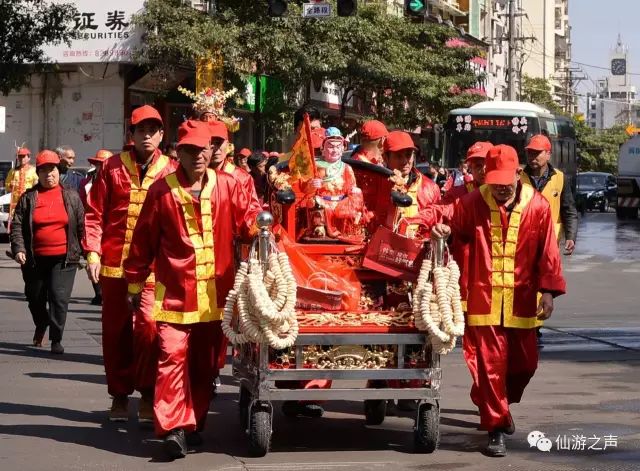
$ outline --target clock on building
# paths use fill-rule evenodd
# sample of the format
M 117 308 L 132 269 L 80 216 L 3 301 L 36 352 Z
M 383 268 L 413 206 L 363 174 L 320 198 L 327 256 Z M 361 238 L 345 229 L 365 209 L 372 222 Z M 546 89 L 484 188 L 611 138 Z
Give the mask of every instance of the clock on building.
M 626 59 L 617 58 L 616 59 L 612 59 L 611 64 L 611 71 L 612 75 L 617 75 L 617 76 L 626 74 Z

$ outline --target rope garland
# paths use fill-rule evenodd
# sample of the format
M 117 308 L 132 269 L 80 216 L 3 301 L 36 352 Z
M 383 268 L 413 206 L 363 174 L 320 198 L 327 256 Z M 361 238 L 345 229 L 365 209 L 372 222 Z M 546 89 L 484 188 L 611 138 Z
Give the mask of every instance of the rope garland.
M 433 269 L 433 261 L 428 258 L 424 260 L 413 294 L 413 311 L 416 327 L 420 330 L 427 332 L 433 349 L 440 354 L 447 354 L 455 348 L 456 338 L 464 334 L 464 314 L 462 309 L 459 282 L 460 271 L 456 262 L 450 257 L 447 266 L 437 266 Z
M 260 261 L 255 258 L 241 264 L 236 276 L 233 288 L 227 296 L 222 324 L 222 331 L 233 344 L 254 343 L 267 343 L 272 347 L 279 350 L 292 346 L 297 338 L 299 328 L 295 310 L 296 294 L 296 284 L 287 255 L 282 252 L 270 254 L 268 260 L 269 268 L 264 276 Z M 232 326 L 236 305 L 238 314 L 238 332 Z

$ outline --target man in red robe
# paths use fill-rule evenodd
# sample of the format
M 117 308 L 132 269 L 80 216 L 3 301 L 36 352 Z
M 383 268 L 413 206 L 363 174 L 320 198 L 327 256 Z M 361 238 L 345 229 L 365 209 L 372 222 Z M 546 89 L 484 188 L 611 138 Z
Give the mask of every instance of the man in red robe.
M 440 201 L 440 189 L 431 179 L 424 176 L 414 167 L 416 147 L 410 135 L 402 131 L 391 131 L 385 140 L 384 145 L 384 158 L 385 166 L 390 170 L 399 172 L 401 177 L 406 179 L 405 189 L 407 194 L 412 198 L 412 206 L 396 209 L 393 225 L 400 225 L 399 232 L 410 237 L 414 236 L 418 233 L 421 214 L 430 206 Z
M 174 170 L 176 166 L 171 159 L 161 154 L 159 148 L 163 135 L 163 122 L 157 110 L 150 106 L 143 106 L 133 111 L 131 118 L 133 148 L 111 157 L 105 161 L 89 192 L 85 214 L 85 234 L 83 245 L 87 257 L 89 278 L 94 283 L 99 281 L 102 289 L 102 320 L 103 354 L 108 390 L 113 399 L 109 420 L 114 421 L 128 421 L 128 397 L 136 389 L 142 393 L 138 414 L 139 422 L 149 422 L 153 420 L 153 396 L 157 355 L 156 328 L 151 316 L 153 301 L 152 277 L 145 286 L 140 307 L 132 313 L 127 305 L 127 284 L 124 278 L 123 264 L 129 253 L 134 228 L 141 213 L 141 208 L 151 184 Z
M 489 142 L 479 141 L 472 145 L 468 150 L 465 162 L 472 177 L 468 179 L 461 185 L 453 186 L 446 192 L 442 198 L 442 203 L 445 204 L 453 203 L 463 196 L 475 190 L 485 183 L 485 159 L 488 152 L 494 145 Z
M 363 124 L 360 133 L 362 142 L 359 147 L 355 150 L 351 156 L 352 159 L 378 165 L 383 165 L 384 142 L 389 133 L 386 127 L 382 122 L 375 120 L 369 120 Z
M 156 435 L 164 438 L 164 449 L 171 458 L 185 457 L 188 445 L 197 446 L 203 442 L 199 433 L 204 427 L 211 397 L 211 386 L 215 369 L 214 356 L 214 335 L 216 322 L 221 322 L 226 295 L 234 283 L 233 242 L 236 234 L 247 238 L 256 233 L 255 224 L 256 211 L 252 207 L 249 197 L 235 178 L 227 173 L 208 169 L 212 153 L 226 152 L 219 147 L 227 140 L 222 136 L 213 134 L 206 123 L 187 121 L 180 126 L 178 143 L 179 169 L 152 185 L 135 229 L 129 258 L 125 261 L 125 275 L 129 285 L 130 301 L 133 306 L 140 304 L 142 287 L 150 272 L 150 264 L 155 263 L 156 281 L 153 317 L 157 323 L 160 354 L 158 363 L 154 405 Z
M 215 150 L 212 154 L 209 167 L 215 170 L 224 172 L 233 176 L 238 182 L 250 199 L 251 210 L 257 214 L 261 209 L 262 205 L 259 199 L 255 188 L 254 181 L 250 173 L 235 164 L 227 158 L 227 151 L 229 144 L 228 130 L 224 123 L 220 121 L 213 121 L 208 123 L 211 134 L 211 139 L 215 141 L 214 146 Z M 228 342 L 221 329 L 221 321 L 215 322 L 214 345 L 215 362 L 214 377 L 214 390 L 221 385 L 219 374 L 220 370 L 225 367 Z M 225 300 L 229 290 L 219 294 Z
M 486 185 L 460 199 L 456 205 L 450 225 L 436 224 L 432 230 L 433 238 L 442 238 L 452 234 L 462 242 L 469 245 L 468 278 L 469 291 L 467 301 L 467 322 L 464 341 L 473 349 L 475 362 L 467 362 L 474 382 L 471 395 L 480 411 L 481 428 L 488 431 L 489 437 L 486 452 L 489 456 L 506 456 L 505 434 L 511 434 L 516 430 L 508 405 L 520 402 L 525 388 L 537 369 L 538 355 L 536 332 L 536 320 L 549 318 L 553 310 L 554 297 L 565 293 L 566 288 L 549 203 L 530 186 L 521 184 L 518 157 L 514 148 L 499 144 L 490 150 L 486 159 Z M 537 292 L 542 292 L 541 300 L 537 303 Z
M 466 182 L 462 185 L 452 187 L 446 192 L 441 201 L 441 205 L 431 209 L 441 213 L 440 217 L 445 216 L 447 220 L 450 219 L 453 213 L 454 204 L 463 196 L 474 191 L 485 183 L 485 159 L 489 151 L 494 146 L 489 142 L 485 142 L 479 141 L 472 145 L 467 152 L 466 162 L 470 171 L 472 176 L 472 180 Z M 455 238 L 451 245 L 451 251 L 461 270 L 460 286 L 463 307 L 466 311 L 467 279 L 466 261 L 468 257 L 468 245 L 461 243 Z

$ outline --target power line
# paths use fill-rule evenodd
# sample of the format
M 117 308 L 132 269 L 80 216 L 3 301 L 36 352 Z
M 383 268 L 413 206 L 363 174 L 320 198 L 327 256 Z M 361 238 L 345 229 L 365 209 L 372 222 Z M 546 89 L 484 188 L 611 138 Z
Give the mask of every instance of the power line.
M 610 67 L 596 66 L 597 65 L 588 64 L 576 61 L 572 61 L 570 62 L 576 64 L 581 65 L 587 67 L 603 70 L 610 71 L 611 69 Z M 636 76 L 640 76 L 640 73 L 631 72 L 627 72 L 626 76 L 627 75 Z

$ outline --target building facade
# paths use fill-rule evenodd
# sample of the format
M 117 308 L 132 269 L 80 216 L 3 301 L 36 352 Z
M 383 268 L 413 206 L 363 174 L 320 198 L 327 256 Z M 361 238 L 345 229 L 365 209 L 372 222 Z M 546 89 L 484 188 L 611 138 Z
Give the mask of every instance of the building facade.
M 62 145 L 70 145 L 76 151 L 76 167 L 88 166 L 87 158 L 93 156 L 100 148 L 118 151 L 123 147 L 127 129 L 127 121 L 131 108 L 147 102 L 147 96 L 130 88 L 139 76 L 132 64 L 132 50 L 139 42 L 139 35 L 133 30 L 130 19 L 133 14 L 143 7 L 143 0 L 113 0 L 105 4 L 89 0 L 80 0 L 75 2 L 79 14 L 74 18 L 75 39 L 68 45 L 64 43 L 53 46 L 46 46 L 44 50 L 50 61 L 58 63 L 56 71 L 42 74 L 33 74 L 29 85 L 0 99 L 0 104 L 6 108 L 6 121 L 5 132 L 0 134 L 0 160 L 14 160 L 15 146 L 23 143 L 35 153 L 44 148 L 53 149 Z
M 640 100 L 638 100 L 636 87 L 632 83 L 629 71 L 629 50 L 619 35 L 617 43 L 610 56 L 610 71 L 608 76 L 597 81 L 595 93 L 587 94 L 586 120 L 589 126 L 595 129 L 607 129 L 613 126 L 631 124 L 640 125 Z
M 575 74 L 576 70 L 571 67 L 571 29 L 569 15 L 569 0 L 522 0 L 522 16 L 519 20 L 522 26 L 522 35 L 518 45 L 522 63 L 521 74 L 525 74 L 533 78 L 542 78 L 549 81 L 551 87 L 550 91 L 558 104 L 567 112 L 572 113 L 576 111 L 577 101 L 573 90 L 575 82 Z

